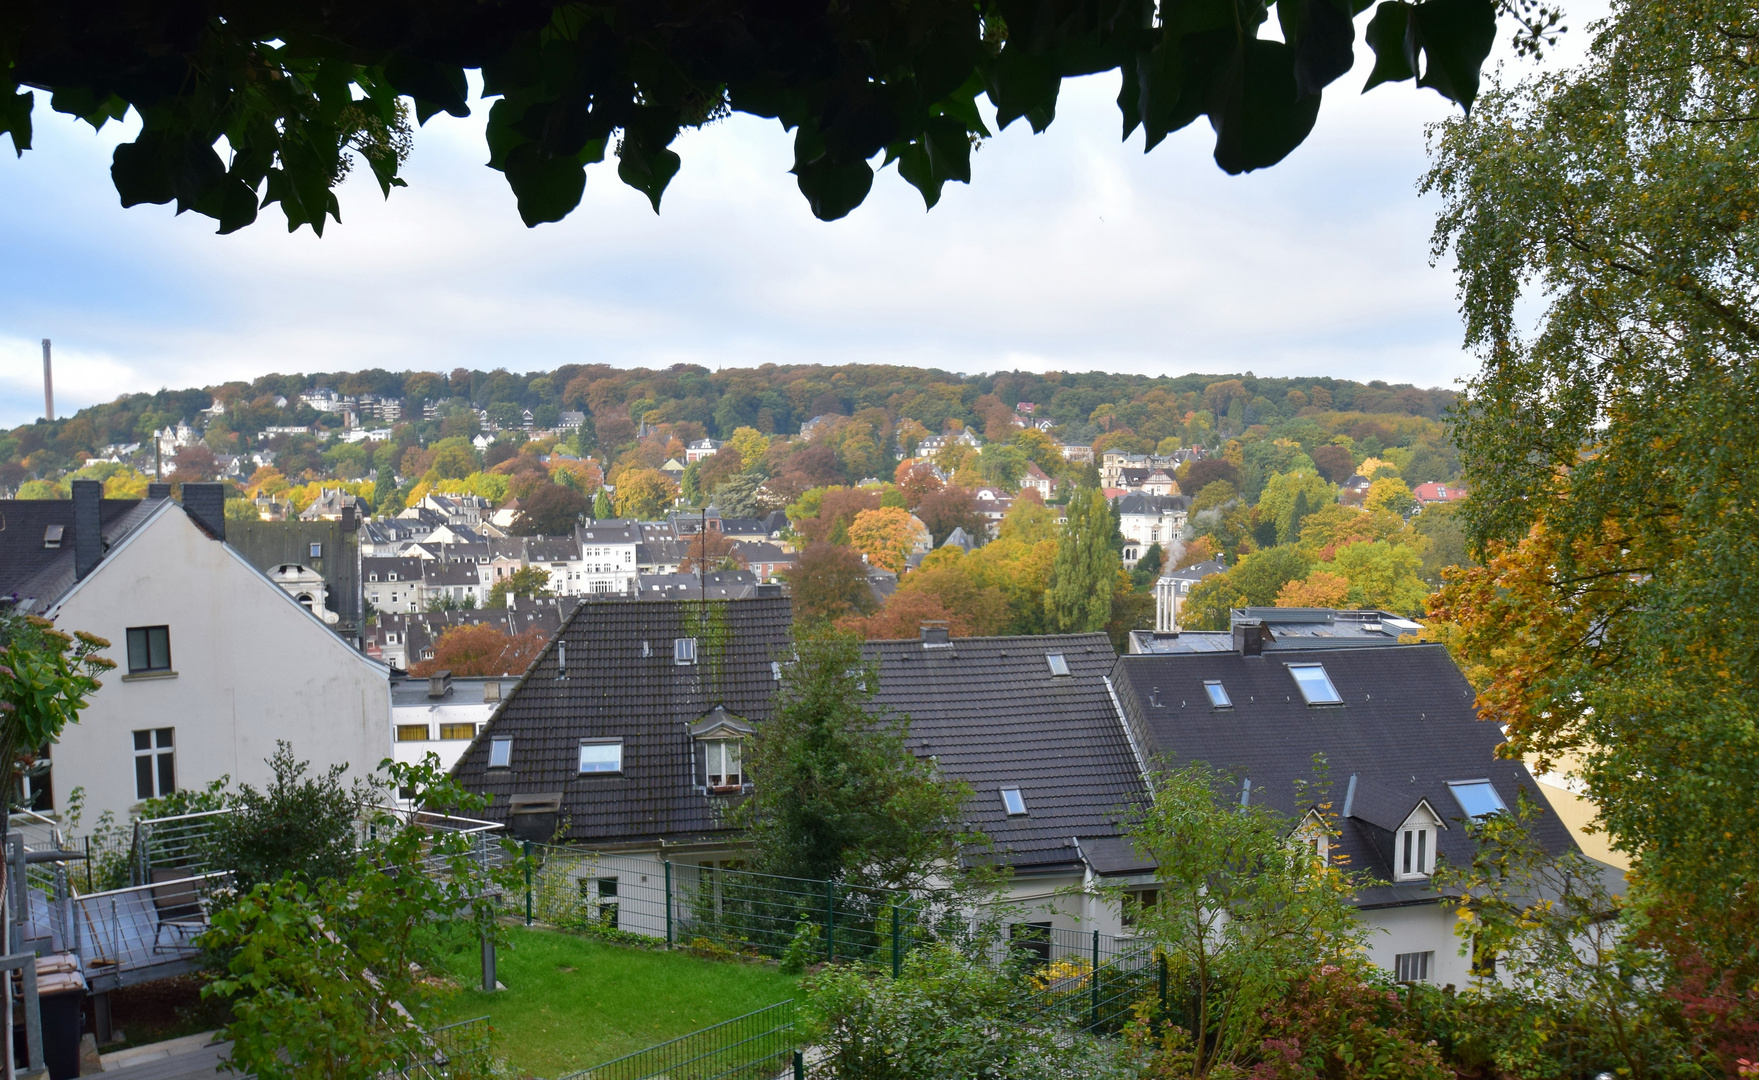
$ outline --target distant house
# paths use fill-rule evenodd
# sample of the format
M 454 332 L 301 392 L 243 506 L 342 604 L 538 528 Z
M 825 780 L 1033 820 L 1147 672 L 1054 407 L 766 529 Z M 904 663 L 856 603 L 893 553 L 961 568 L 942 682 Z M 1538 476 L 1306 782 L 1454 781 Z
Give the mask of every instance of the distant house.
M 365 653 L 396 669 L 406 669 L 414 664 L 435 659 L 435 644 L 448 629 L 459 626 L 492 625 L 511 636 L 536 630 L 546 638 L 553 635 L 580 600 L 568 597 L 537 598 L 513 597 L 508 608 L 484 608 L 381 615 L 376 625 L 366 630 Z
M 423 595 L 423 560 L 417 557 L 379 556 L 363 556 L 361 560 L 361 579 L 363 596 L 372 609 L 381 612 L 418 612 L 425 606 Z
M 1351 492 L 1364 496 L 1372 485 L 1372 480 L 1358 473 L 1347 478 L 1341 486 L 1347 492 Z
M 1230 629 L 1211 631 L 1180 629 L 1130 632 L 1129 654 L 1158 653 L 1226 652 L 1248 647 L 1264 652 L 1298 649 L 1377 647 L 1405 642 L 1422 630 L 1422 623 L 1390 612 L 1374 609 L 1347 610 L 1320 608 L 1245 607 L 1230 610 Z
M 1062 444 L 1059 448 L 1065 460 L 1073 462 L 1090 463 L 1095 459 L 1091 444 Z
M 391 679 L 393 758 L 401 763 L 418 764 L 431 752 L 439 759 L 440 768 L 450 769 L 486 723 L 501 700 L 503 687 L 510 687 L 515 680 L 503 677 L 453 677 L 450 672 L 441 672 L 429 678 L 395 678 Z
M 1054 495 L 1055 483 L 1035 462 L 1029 462 L 1026 472 L 1022 478 L 1020 486 L 1021 490 L 1036 490 L 1042 498 L 1048 500 Z
M 714 455 L 722 445 L 720 441 L 706 437 L 701 439 L 693 441 L 686 446 L 685 459 L 686 464 L 697 462 Z
M 370 774 L 389 751 L 388 669 L 361 654 L 226 542 L 223 484 L 184 484 L 182 506 L 168 498 L 168 485 L 153 485 L 144 500 L 105 500 L 97 481 L 74 481 L 71 500 L 0 501 L 0 595 L 14 596 L 18 609 L 49 618 L 66 631 L 86 631 L 112 642 L 106 653 L 119 666 L 51 750 L 51 770 L 38 793 L 52 806 L 83 787 L 91 820 L 108 811 L 124 822 L 143 800 L 201 787 L 224 776 L 262 788 L 272 776 L 265 762 L 282 738 L 317 770 L 345 764 L 355 777 Z
M 821 414 L 813 417 L 801 424 L 799 434 L 801 439 L 810 440 L 819 432 L 835 422 L 844 418 L 839 414 Z
M 687 467 L 675 458 L 670 458 L 660 466 L 660 471 L 676 483 L 681 481 Z
M 584 412 L 567 410 L 560 412 L 556 429 L 562 431 L 571 432 L 578 431 L 584 427 L 586 417 Z
M 1181 536 L 1185 527 L 1190 500 L 1182 496 L 1132 492 L 1117 499 L 1114 504 L 1118 519 L 1118 528 L 1125 541 L 1121 557 L 1126 568 L 1133 568 L 1151 545 L 1160 544 L 1163 549 L 1163 557 L 1174 539 Z
M 1475 975 L 1454 931 L 1457 915 L 1431 880 L 1439 858 L 1462 866 L 1474 855 L 1468 825 L 1475 819 L 1514 806 L 1525 793 L 1538 809 L 1531 836 L 1553 854 L 1576 849 L 1570 832 L 1545 801 L 1524 764 L 1497 756 L 1502 732 L 1477 718 L 1474 692 L 1440 644 L 1385 645 L 1369 648 L 1258 650 L 1249 636 L 1227 652 L 1121 656 L 1112 676 L 1134 739 L 1151 757 L 1173 768 L 1201 760 L 1230 774 L 1242 805 L 1266 805 L 1295 825 L 1292 834 L 1328 862 L 1343 864 L 1366 879 L 1352 902 L 1369 931 L 1368 956 L 1398 981 L 1467 986 Z M 1327 772 L 1316 776 L 1314 762 L 1323 759 Z
M 1000 524 L 1013 504 L 1014 498 L 1003 490 L 998 488 L 982 487 L 974 491 L 976 511 L 988 521 L 988 538 L 994 538 L 999 532 Z
M 321 520 L 342 521 L 345 511 L 352 513 L 356 521 L 363 515 L 364 503 L 359 497 L 338 489 L 322 489 L 318 498 L 299 514 L 300 521 L 316 521 Z
M 1434 503 L 1454 502 L 1464 499 L 1469 495 L 1466 489 L 1437 482 L 1427 482 L 1416 486 L 1413 490 L 1413 495 L 1419 503 L 1426 505 Z
M 1165 571 L 1155 584 L 1156 618 L 1156 630 L 1164 633 L 1177 632 L 1179 628 L 1179 611 L 1185 599 L 1197 584 L 1208 577 L 1225 572 L 1227 568 L 1218 560 L 1208 560 L 1181 569 Z

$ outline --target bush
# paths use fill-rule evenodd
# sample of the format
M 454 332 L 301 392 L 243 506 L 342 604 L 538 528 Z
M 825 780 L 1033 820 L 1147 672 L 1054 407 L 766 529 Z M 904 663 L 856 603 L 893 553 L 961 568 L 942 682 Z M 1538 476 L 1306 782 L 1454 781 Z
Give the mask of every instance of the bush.
M 916 1080 L 921 1077 L 983 1077 L 989 1080 L 1047 1080 L 1130 1076 L 1126 1057 L 1117 1045 L 1079 1035 L 1039 1019 L 1031 984 L 1010 966 L 996 971 L 950 947 L 935 945 L 911 952 L 901 979 L 875 978 L 871 968 L 831 967 L 809 979 L 805 1037 L 824 1051 L 810 1069 L 815 1080 Z

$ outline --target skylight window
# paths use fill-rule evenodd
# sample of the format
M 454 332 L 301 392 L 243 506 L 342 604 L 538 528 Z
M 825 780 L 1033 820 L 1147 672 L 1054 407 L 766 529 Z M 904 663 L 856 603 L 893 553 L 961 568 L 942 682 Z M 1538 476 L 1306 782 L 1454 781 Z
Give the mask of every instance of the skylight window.
M 582 742 L 579 748 L 578 773 L 585 774 L 617 773 L 622 771 L 622 744 L 621 740 L 606 742 Z
M 674 639 L 674 663 L 680 665 L 689 665 L 696 663 L 696 639 L 692 637 Z
M 493 738 L 490 742 L 490 748 L 488 768 L 509 768 L 513 740 L 509 738 Z
M 1213 708 L 1231 708 L 1231 700 L 1225 688 L 1219 680 L 1205 680 L 1205 690 Z
M 1343 700 L 1333 685 L 1322 665 L 1318 664 L 1292 664 L 1288 667 L 1303 695 L 1307 705 L 1341 704 Z
M 1006 813 L 1009 817 L 1018 816 L 1026 816 L 1027 810 L 1019 787 L 1005 787 L 1000 789 L 1000 793 Z
M 1489 780 L 1450 782 L 1449 786 L 1457 801 L 1468 817 L 1479 819 L 1506 811 L 1507 807 Z
M 1060 653 L 1047 653 L 1046 658 L 1052 677 L 1070 677 L 1070 671 L 1064 655 Z

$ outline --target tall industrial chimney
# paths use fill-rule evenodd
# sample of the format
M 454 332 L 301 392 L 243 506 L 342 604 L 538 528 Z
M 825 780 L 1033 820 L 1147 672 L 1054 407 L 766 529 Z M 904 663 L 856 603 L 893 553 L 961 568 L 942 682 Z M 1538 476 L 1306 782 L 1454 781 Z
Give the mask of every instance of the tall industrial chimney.
M 51 340 L 46 338 L 42 340 L 43 360 L 43 374 L 45 401 L 45 420 L 53 422 L 55 415 L 52 382 L 51 347 Z

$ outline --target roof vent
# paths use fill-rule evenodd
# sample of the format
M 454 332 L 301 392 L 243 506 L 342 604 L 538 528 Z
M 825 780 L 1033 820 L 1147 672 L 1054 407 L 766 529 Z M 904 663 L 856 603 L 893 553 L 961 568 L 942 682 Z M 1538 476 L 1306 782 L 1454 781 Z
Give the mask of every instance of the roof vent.
M 490 681 L 483 684 L 483 700 L 486 702 L 499 702 L 501 699 L 501 683 L 497 681 Z
M 950 631 L 947 621 L 934 621 L 920 623 L 921 641 L 926 646 L 950 644 Z
M 428 680 L 428 698 L 433 699 L 442 698 L 452 694 L 452 677 L 449 669 L 444 669 L 431 674 Z
M 65 526 L 57 523 L 46 526 L 44 538 L 44 547 L 48 549 L 60 549 L 65 531 Z

